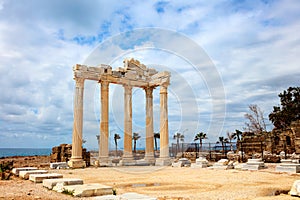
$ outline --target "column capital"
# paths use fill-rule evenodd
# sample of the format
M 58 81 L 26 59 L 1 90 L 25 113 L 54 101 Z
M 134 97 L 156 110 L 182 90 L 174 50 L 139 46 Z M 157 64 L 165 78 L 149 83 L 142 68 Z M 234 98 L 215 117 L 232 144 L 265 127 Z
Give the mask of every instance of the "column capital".
M 153 91 L 154 87 L 145 87 L 144 89 L 146 93 L 146 96 L 150 96 L 151 98 Z
M 107 80 L 99 80 L 99 84 L 101 84 L 101 86 L 108 86 L 110 82 Z
M 169 92 L 167 92 L 169 84 L 165 83 L 161 85 L 160 86 L 160 94 L 166 94 Z
M 132 93 L 132 86 L 131 85 L 123 84 L 124 90 L 125 91 L 125 95 L 128 95 L 126 94 L 131 95 Z
M 74 79 L 76 82 L 76 87 L 84 87 L 84 83 L 85 79 L 83 78 L 79 78 L 75 77 Z

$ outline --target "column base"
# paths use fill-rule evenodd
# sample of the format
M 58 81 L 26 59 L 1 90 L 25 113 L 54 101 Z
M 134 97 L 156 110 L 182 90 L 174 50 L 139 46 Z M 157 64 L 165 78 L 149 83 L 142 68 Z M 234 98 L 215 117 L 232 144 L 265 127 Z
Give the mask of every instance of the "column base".
M 172 163 L 170 158 L 168 157 L 162 157 L 164 158 L 160 158 L 156 159 L 155 166 L 170 166 L 171 164 Z
M 86 166 L 86 165 L 85 161 L 81 160 L 71 160 L 69 161 L 68 162 L 68 166 L 71 168 L 85 168 Z
M 146 162 L 150 164 L 148 165 L 155 165 L 156 159 L 155 161 L 154 155 L 146 155 L 144 159 L 145 161 Z
M 99 159 L 99 166 L 102 167 L 112 167 L 112 160 L 108 157 L 99 157 L 98 161 Z
M 135 166 L 136 165 L 136 161 L 134 160 L 132 156 L 128 157 L 123 157 L 121 161 L 120 160 L 120 165 L 123 166 Z

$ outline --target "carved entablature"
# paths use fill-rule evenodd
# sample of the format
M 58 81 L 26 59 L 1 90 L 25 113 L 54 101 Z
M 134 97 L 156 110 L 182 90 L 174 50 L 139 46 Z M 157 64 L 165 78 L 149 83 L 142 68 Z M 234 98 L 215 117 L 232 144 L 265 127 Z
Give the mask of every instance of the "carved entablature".
M 102 64 L 96 67 L 83 65 L 78 64 L 73 67 L 74 74 L 74 78 L 82 78 L 90 80 L 100 81 L 102 80 L 106 80 L 112 83 L 119 84 L 123 84 L 130 85 L 134 87 L 155 87 L 159 86 L 163 84 L 169 85 L 170 81 L 170 72 L 165 71 L 161 72 L 157 72 L 154 68 L 148 68 L 137 60 L 132 58 L 130 59 L 125 59 L 123 62 L 125 67 L 119 67 L 115 70 L 112 70 L 112 67 L 108 65 Z

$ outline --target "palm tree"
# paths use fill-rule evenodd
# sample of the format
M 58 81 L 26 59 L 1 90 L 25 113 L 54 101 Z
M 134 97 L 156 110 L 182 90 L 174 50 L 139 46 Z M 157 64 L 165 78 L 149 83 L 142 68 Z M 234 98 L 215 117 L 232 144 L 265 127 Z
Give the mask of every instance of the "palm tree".
M 228 144 L 228 138 L 220 137 L 219 136 L 219 141 L 217 141 L 217 143 L 221 143 L 224 155 L 225 155 L 225 146 L 227 142 Z
M 136 141 L 142 137 L 139 135 L 139 133 L 134 132 L 132 138 L 133 141 L 134 139 L 134 153 L 136 153 Z
M 230 146 L 230 150 L 233 151 L 232 139 L 233 140 L 237 139 L 236 138 L 236 133 L 231 133 L 227 132 L 227 136 L 229 140 Z
M 200 132 L 196 134 L 194 140 L 195 141 L 199 140 L 200 150 L 201 152 L 202 150 L 202 140 L 204 139 L 208 139 L 206 133 Z
M 116 149 L 116 157 L 117 155 L 117 140 L 121 139 L 120 135 L 115 133 L 114 136 L 115 145 Z
M 157 143 L 157 139 L 160 139 L 160 133 L 154 133 L 155 146 L 156 152 L 158 150 Z
M 176 145 L 177 149 L 177 152 L 175 153 L 178 153 L 179 145 L 180 140 L 182 143 L 184 140 L 184 135 L 178 132 L 174 134 L 176 135 L 173 136 L 173 139 L 176 139 L 177 143 L 177 147 Z
M 242 132 L 238 130 L 236 130 L 236 133 L 234 133 L 237 138 L 238 141 L 241 141 L 242 139 Z

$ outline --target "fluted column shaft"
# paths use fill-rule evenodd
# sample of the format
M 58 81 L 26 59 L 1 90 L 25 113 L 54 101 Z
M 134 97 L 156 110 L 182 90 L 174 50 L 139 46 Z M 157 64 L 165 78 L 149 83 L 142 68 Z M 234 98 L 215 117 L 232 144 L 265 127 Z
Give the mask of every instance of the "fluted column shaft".
M 132 157 L 132 87 L 127 85 L 124 85 L 124 153 L 123 158 L 125 158 Z
M 100 82 L 101 86 L 101 112 L 100 131 L 100 138 L 99 155 L 100 163 L 101 165 L 101 161 L 106 160 L 108 159 L 109 153 L 109 82 L 107 81 L 102 81 Z
M 167 85 L 161 85 L 160 92 L 160 158 L 168 158 L 169 156 L 169 144 L 168 125 L 168 98 Z
M 153 124 L 153 87 L 147 87 L 146 89 L 145 87 L 146 99 L 146 143 L 145 156 L 145 160 L 154 160 L 154 143 Z
M 75 78 L 76 83 L 74 97 L 74 119 L 73 124 L 72 143 L 72 152 L 71 161 L 81 161 L 82 159 L 82 140 L 83 120 L 83 104 L 84 84 L 84 79 L 80 78 Z

